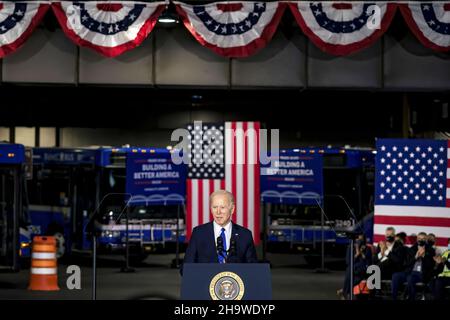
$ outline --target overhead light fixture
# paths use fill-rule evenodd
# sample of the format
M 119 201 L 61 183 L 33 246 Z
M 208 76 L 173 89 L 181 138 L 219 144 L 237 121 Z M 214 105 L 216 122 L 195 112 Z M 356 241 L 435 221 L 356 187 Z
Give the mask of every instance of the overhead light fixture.
M 179 22 L 179 17 L 174 13 L 170 11 L 168 10 L 170 9 L 166 9 L 160 16 L 158 19 L 158 22 L 165 25 L 171 25 L 178 24 Z
M 158 20 L 158 22 L 166 24 L 178 23 L 178 19 L 177 21 L 176 19 L 172 17 L 167 16 L 165 17 L 160 17 Z

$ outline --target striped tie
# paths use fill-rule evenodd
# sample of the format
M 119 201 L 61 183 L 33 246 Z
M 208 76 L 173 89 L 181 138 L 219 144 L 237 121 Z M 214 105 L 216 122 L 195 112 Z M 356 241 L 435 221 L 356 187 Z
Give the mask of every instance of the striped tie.
M 225 229 L 223 228 L 222 227 L 220 237 L 222 238 L 223 246 L 223 250 L 220 254 L 219 252 L 219 263 L 225 263 L 226 255 L 226 250 L 227 246 L 226 244 Z

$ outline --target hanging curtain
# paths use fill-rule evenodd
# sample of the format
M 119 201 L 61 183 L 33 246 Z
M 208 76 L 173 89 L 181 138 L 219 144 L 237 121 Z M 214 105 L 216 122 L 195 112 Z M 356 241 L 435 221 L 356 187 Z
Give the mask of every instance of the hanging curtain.
M 410 3 L 401 5 L 400 7 L 403 17 L 411 30 L 423 45 L 437 51 L 450 51 L 450 2 L 425 2 L 423 3 Z
M 286 7 L 286 3 L 274 2 L 220 2 L 204 5 L 189 5 L 175 1 L 177 11 L 183 21 L 185 26 L 200 44 L 212 50 L 218 54 L 227 57 L 248 57 L 267 45 L 274 34 Z
M 395 3 L 381 2 L 311 2 L 300 1 L 296 2 L 290 2 L 289 6 L 297 22 L 310 41 L 327 53 L 335 55 L 347 55 L 367 47 L 374 43 L 388 28 L 393 18 L 397 6 Z M 378 22 L 374 20 L 375 14 L 372 6 L 376 4 L 380 8 Z
M 154 2 L 150 3 L 140 2 L 109 2 L 105 3 L 97 2 L 65 1 L 57 2 L 52 5 L 53 10 L 62 28 L 67 36 L 74 42 L 80 46 L 88 47 L 102 54 L 107 57 L 115 57 L 140 45 L 152 30 L 156 23 L 159 16 L 165 8 L 166 2 Z
M 35 3 L 10 1 L 0 1 L 0 58 L 14 52 L 25 42 L 42 19 L 49 8 L 49 4 L 36 2 Z

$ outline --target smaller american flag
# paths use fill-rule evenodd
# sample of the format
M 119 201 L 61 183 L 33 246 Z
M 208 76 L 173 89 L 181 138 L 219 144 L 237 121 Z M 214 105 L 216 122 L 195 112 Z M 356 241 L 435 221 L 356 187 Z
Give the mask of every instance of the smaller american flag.
M 409 235 L 421 232 L 434 233 L 437 237 L 438 246 L 447 246 L 447 240 L 450 236 L 450 150 L 450 141 L 444 140 L 383 139 L 379 139 L 377 143 L 375 216 L 374 237 L 375 243 L 383 238 L 385 227 L 393 225 L 398 231 L 404 231 Z

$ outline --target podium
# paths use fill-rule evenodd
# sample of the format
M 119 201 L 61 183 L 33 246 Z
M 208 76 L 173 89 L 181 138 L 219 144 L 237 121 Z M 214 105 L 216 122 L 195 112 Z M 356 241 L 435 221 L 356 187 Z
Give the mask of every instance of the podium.
M 181 288 L 181 300 L 272 300 L 272 291 L 270 269 L 269 264 L 263 263 L 227 263 L 223 264 L 213 263 L 186 263 L 183 267 L 183 274 Z

